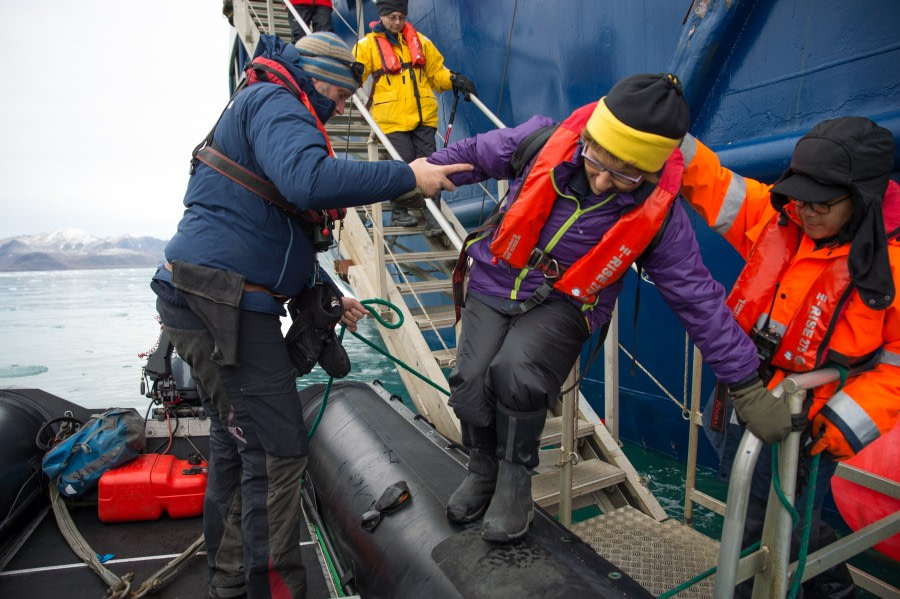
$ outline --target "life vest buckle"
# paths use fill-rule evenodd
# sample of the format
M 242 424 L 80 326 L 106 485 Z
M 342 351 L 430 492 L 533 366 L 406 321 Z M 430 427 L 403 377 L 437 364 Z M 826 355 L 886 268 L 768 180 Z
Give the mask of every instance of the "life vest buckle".
M 538 248 L 534 248 L 526 265 L 527 268 L 540 270 L 546 279 L 556 280 L 561 276 L 561 271 L 557 260 L 548 256 L 544 251 Z

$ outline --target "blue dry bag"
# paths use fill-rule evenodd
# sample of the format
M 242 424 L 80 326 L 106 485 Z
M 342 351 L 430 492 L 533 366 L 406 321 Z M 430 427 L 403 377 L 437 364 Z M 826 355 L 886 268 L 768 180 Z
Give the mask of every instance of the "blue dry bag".
M 43 458 L 42 467 L 44 472 L 57 486 L 61 495 L 65 497 L 77 497 L 95 487 L 103 473 L 135 458 L 146 445 L 143 419 L 135 409 L 113 408 L 101 414 L 94 414 L 81 429 L 48 451 Z

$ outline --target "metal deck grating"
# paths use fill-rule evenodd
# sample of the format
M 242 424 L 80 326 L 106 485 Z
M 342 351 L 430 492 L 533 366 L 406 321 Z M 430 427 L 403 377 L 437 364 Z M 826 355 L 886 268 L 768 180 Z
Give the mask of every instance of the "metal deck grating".
M 571 529 L 600 554 L 640 583 L 652 593 L 658 595 L 675 587 L 699 573 L 717 565 L 719 543 L 685 525 L 672 519 L 659 522 L 637 510 L 626 506 L 597 517 L 573 525 Z M 714 574 L 675 596 L 681 598 L 707 598 L 712 596 Z

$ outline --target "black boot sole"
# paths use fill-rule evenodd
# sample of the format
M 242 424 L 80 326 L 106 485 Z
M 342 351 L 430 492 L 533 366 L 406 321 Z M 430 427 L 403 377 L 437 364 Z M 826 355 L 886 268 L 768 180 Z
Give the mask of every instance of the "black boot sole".
M 483 516 L 489 506 L 489 502 L 487 502 L 477 511 L 470 514 L 467 514 L 461 517 L 454 516 L 448 508 L 447 513 L 447 518 L 452 522 L 463 524 L 469 523 L 479 519 Z
M 527 523 L 523 530 L 512 533 L 507 533 L 503 531 L 482 531 L 482 537 L 484 541 L 497 544 L 509 544 L 521 540 L 527 535 L 534 518 L 534 511 L 533 506 L 529 513 Z

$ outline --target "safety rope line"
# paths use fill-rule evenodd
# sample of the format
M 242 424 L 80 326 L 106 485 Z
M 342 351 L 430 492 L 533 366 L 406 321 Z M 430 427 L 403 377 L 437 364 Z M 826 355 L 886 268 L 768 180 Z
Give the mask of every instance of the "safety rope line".
M 644 372 L 651 381 L 658 386 L 661 391 L 674 403 L 682 409 L 682 417 L 686 420 L 690 420 L 690 412 L 686 405 L 686 401 L 683 403 L 678 401 L 673 394 L 666 389 L 661 382 L 657 379 L 638 361 L 633 358 L 633 357 L 623 345 L 619 344 L 619 348 L 628 358 L 632 359 L 641 371 Z

